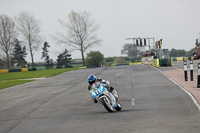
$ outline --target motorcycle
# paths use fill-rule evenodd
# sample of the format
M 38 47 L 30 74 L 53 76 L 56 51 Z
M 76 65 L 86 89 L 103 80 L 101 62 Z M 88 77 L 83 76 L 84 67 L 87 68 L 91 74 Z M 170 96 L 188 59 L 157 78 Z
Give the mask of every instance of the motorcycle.
M 100 104 L 104 104 L 103 105 L 108 112 L 112 113 L 114 110 L 115 109 L 116 111 L 120 111 L 122 108 L 122 107 L 119 101 L 119 96 L 116 100 L 115 96 L 113 96 L 113 94 L 108 91 L 100 82 L 98 85 L 94 85 L 92 90 L 90 91 L 93 99 L 96 99 Z

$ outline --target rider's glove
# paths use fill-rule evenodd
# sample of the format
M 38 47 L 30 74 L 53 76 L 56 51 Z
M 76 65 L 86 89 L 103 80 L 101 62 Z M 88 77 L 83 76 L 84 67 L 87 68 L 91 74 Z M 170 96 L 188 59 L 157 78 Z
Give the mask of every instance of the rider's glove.
M 90 88 L 92 87 L 88 85 L 88 90 L 92 89 Z

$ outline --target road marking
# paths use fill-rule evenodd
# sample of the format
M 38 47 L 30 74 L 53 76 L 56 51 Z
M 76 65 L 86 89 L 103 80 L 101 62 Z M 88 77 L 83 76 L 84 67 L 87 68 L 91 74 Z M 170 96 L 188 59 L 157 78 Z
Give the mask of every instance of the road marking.
M 132 99 L 131 104 L 133 107 L 135 104 L 135 99 Z
M 121 72 L 117 74 L 115 75 L 118 76 L 122 73 Z
M 182 72 L 183 72 L 183 70 L 178 68 L 174 66 L 173 65 L 174 68 Z
M 193 102 L 197 107 L 200 113 L 200 105 L 195 98 L 190 92 L 185 89 L 179 84 L 170 78 L 165 75 L 162 71 L 157 68 L 154 67 L 150 65 L 152 68 L 156 69 L 161 72 L 161 73 L 175 84 L 180 87 L 183 91 L 187 93 L 193 101 Z
M 200 112 L 200 106 L 196 99 L 194 97 L 190 92 L 185 89 L 180 85 L 170 78 L 167 77 L 168 79 L 172 81 L 172 82 L 178 86 L 190 96 L 194 103 L 197 107 L 199 110 Z

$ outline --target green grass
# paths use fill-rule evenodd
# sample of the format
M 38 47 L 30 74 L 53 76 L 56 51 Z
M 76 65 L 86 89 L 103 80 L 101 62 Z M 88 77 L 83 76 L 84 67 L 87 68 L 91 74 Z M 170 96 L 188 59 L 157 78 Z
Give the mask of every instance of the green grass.
M 33 78 L 48 77 L 54 76 L 65 72 L 73 70 L 77 70 L 79 68 L 66 68 L 64 69 L 50 69 L 38 71 L 34 71 L 22 72 L 16 72 L 4 73 L 0 73 L 0 81 L 3 80 L 7 80 L 22 79 Z
M 29 82 L 36 81 L 34 80 L 3 80 L 5 81 L 0 81 L 0 89 L 2 89 L 16 85 L 17 85 Z
M 83 64 L 81 63 L 76 64 L 78 63 L 74 64 L 76 63 L 71 63 L 73 64 L 69 64 L 74 68 L 77 68 L 83 66 Z M 41 65 L 40 66 L 36 66 L 34 67 L 38 70 L 45 70 L 46 69 L 45 65 Z M 54 64 L 53 69 L 56 69 L 57 66 L 55 65 Z
M 37 78 L 46 77 L 50 77 L 66 72 L 73 70 L 77 70 L 79 68 L 66 68 L 64 69 L 52 69 L 37 71 L 20 72 L 1 73 L 0 74 L 0 89 L 6 88 L 9 87 L 16 85 L 21 84 L 28 82 L 35 81 L 33 80 L 17 80 L 20 79 Z

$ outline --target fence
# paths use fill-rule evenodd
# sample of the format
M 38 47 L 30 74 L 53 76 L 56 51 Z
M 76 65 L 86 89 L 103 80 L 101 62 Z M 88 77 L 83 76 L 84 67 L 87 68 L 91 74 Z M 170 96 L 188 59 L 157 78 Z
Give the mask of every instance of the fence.
M 23 68 L 19 69 L 0 69 L 0 73 L 4 73 L 13 72 L 21 72 L 32 71 L 36 71 L 38 69 L 34 68 L 35 69 L 29 68 Z

